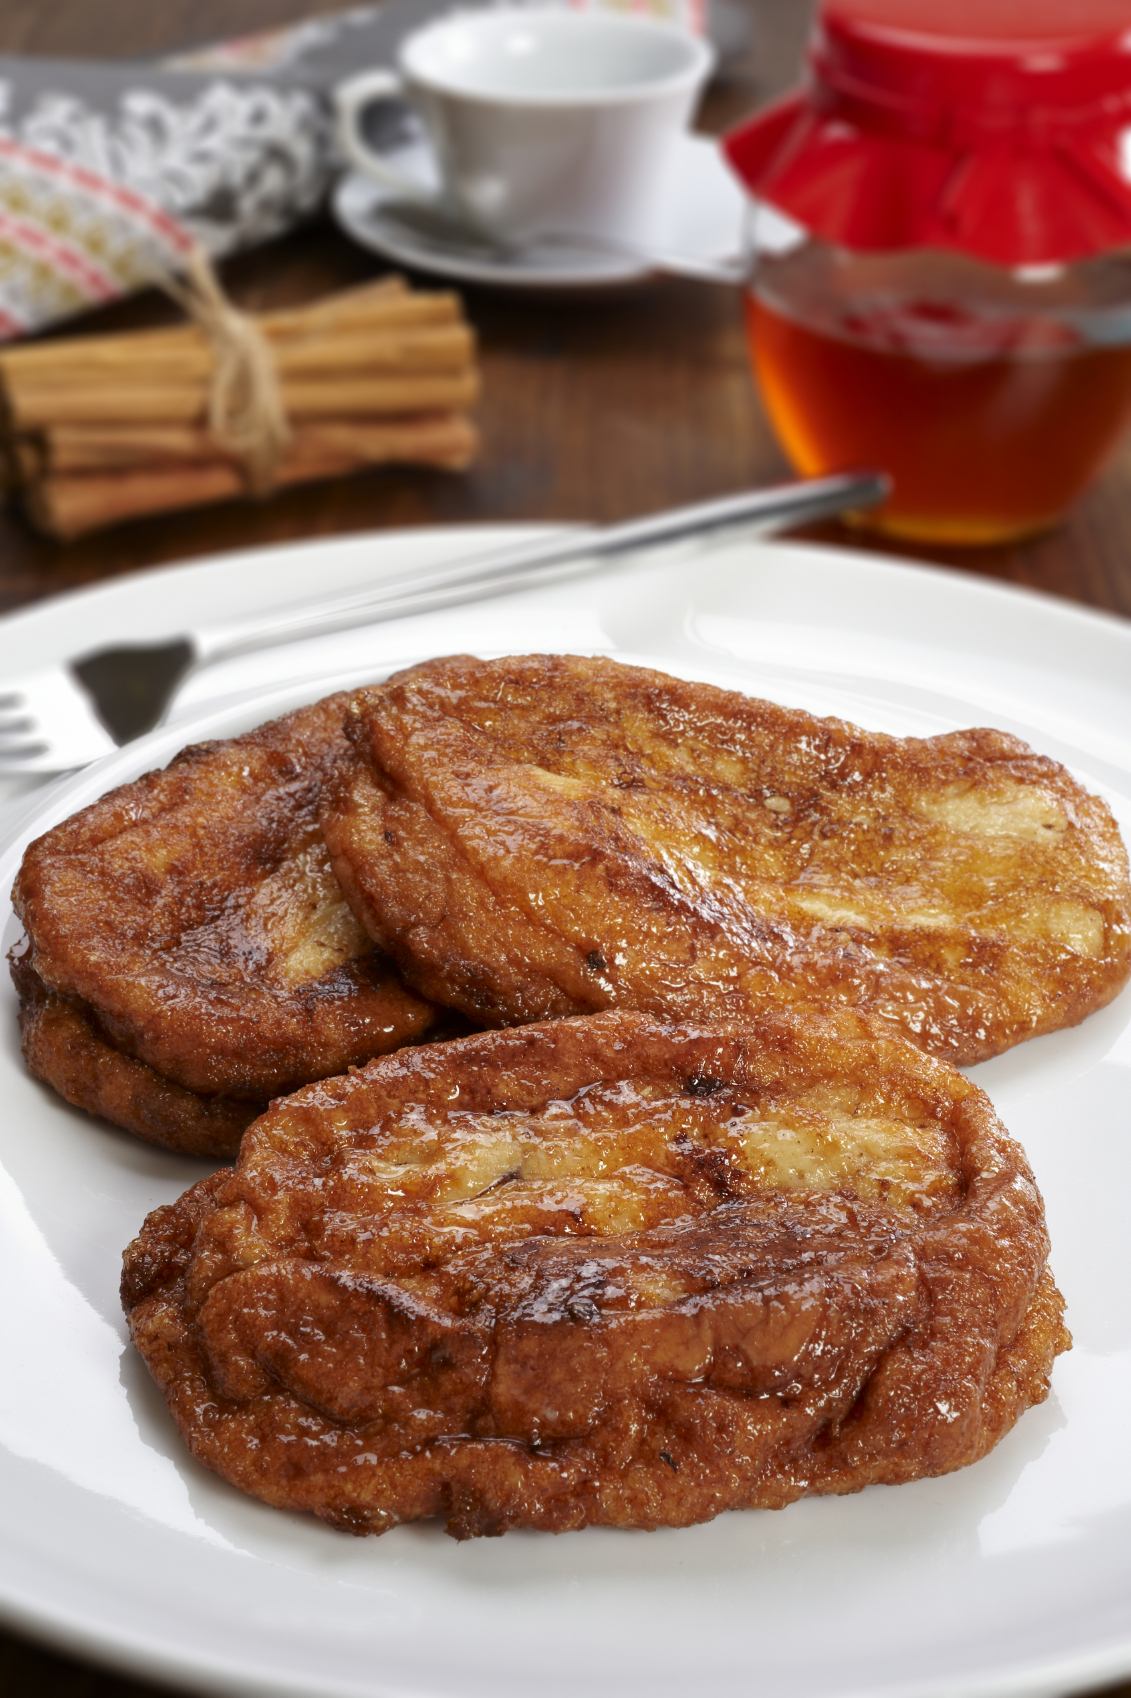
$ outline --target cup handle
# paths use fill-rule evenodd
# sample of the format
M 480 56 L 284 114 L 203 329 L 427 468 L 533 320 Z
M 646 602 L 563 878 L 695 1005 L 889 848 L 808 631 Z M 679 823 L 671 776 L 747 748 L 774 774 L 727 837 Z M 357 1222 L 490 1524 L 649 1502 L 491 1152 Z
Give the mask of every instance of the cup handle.
M 376 69 L 353 77 L 338 85 L 333 92 L 336 114 L 336 130 L 339 148 L 354 167 L 383 186 L 417 200 L 428 198 L 419 180 L 390 166 L 365 143 L 360 127 L 361 112 L 374 101 L 403 99 L 403 81 L 395 71 L 384 69 Z

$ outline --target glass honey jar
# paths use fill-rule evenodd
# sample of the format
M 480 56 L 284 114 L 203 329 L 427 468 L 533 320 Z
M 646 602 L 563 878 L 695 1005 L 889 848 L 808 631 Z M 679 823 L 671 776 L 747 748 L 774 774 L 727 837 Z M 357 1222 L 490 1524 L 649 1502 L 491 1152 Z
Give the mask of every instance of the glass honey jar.
M 752 362 L 772 423 L 796 469 L 810 475 L 865 466 L 883 468 L 894 481 L 890 500 L 863 521 L 904 537 L 972 546 L 1020 537 L 1051 526 L 1104 465 L 1131 418 L 1131 0 L 825 0 L 814 27 L 807 85 L 727 137 L 727 156 L 752 193 L 746 320 Z

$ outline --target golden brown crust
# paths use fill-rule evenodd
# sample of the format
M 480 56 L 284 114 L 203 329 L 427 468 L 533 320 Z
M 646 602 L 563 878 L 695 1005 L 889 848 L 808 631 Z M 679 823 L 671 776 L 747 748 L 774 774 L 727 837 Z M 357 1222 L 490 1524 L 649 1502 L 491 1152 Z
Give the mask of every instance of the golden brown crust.
M 195 1456 L 244 1491 L 359 1533 L 438 1515 L 457 1538 L 527 1527 L 689 1525 L 732 1507 L 778 1507 L 800 1496 L 948 1472 L 982 1456 L 1027 1406 L 1045 1397 L 1053 1356 L 1068 1343 L 1050 1275 L 1041 1201 L 1026 1163 L 979 1090 L 950 1067 L 846 1010 L 828 1019 L 781 1009 L 751 1028 L 680 1026 L 621 1011 L 407 1050 L 277 1103 L 246 1134 L 238 1163 L 151 1216 L 126 1254 L 122 1293 L 134 1337 Z
M 435 1021 L 437 1011 L 407 987 L 390 961 L 376 952 L 350 914 L 333 877 L 317 822 L 318 790 L 345 748 L 341 725 L 345 697 L 332 697 L 234 740 L 186 749 L 168 766 L 111 793 L 39 838 L 26 852 L 13 897 L 32 942 L 31 966 L 47 988 L 93 1012 L 102 1038 L 122 1056 L 141 1062 L 173 1086 L 207 1097 L 227 1096 L 258 1105 L 271 1096 L 420 1038 Z
M 12 975 L 20 995 L 19 1012 L 23 1056 L 29 1071 L 70 1103 L 149 1142 L 187 1154 L 223 1158 L 236 1155 L 244 1130 L 268 1105 L 219 1096 L 205 1098 L 165 1079 L 145 1064 L 118 1052 L 101 1034 L 93 1011 L 49 991 L 23 958 L 11 957 Z
M 742 1018 L 780 1002 L 843 1002 L 884 1016 L 933 1053 L 968 1064 L 1032 1036 L 1076 1023 L 1117 994 L 1131 971 L 1131 895 L 1126 854 L 1109 810 L 1059 766 L 1003 733 L 978 729 L 923 740 L 894 738 L 604 659 L 534 656 L 483 662 L 465 656 L 432 662 L 353 698 L 350 731 L 357 752 L 324 793 L 322 819 L 335 870 L 357 916 L 422 991 L 486 1024 L 516 1023 L 616 1006 L 687 1018 Z

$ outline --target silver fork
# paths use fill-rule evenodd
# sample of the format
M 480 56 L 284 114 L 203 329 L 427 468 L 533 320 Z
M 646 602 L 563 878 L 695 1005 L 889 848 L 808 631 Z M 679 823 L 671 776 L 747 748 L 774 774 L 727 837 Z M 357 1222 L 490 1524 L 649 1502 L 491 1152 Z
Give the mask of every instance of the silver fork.
M 861 472 L 800 481 L 673 510 L 608 527 L 579 529 L 567 535 L 491 551 L 416 575 L 411 586 L 364 590 L 333 599 L 292 603 L 265 616 L 205 626 L 160 642 L 101 649 L 12 680 L 0 689 L 0 775 L 58 773 L 87 764 L 158 725 L 187 675 L 232 657 L 365 624 L 378 623 L 543 584 L 596 569 L 603 561 L 695 536 L 744 527 L 779 528 L 873 505 L 885 498 L 890 486 L 882 473 Z

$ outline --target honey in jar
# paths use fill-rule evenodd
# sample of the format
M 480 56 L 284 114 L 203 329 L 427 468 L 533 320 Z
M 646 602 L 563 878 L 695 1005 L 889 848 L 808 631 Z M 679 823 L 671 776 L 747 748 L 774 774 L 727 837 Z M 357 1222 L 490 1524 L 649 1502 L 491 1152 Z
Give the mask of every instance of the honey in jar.
M 889 472 L 891 500 L 863 521 L 905 536 L 961 544 L 995 543 L 1052 525 L 1102 467 L 1131 417 L 1131 150 L 1131 39 L 1123 0 L 826 0 L 817 20 L 808 87 L 727 139 L 730 158 L 757 195 L 745 311 L 752 362 L 773 426 L 797 470 L 810 475 L 869 465 Z

